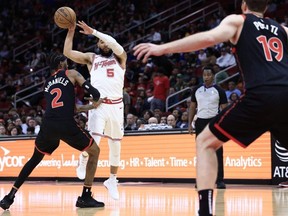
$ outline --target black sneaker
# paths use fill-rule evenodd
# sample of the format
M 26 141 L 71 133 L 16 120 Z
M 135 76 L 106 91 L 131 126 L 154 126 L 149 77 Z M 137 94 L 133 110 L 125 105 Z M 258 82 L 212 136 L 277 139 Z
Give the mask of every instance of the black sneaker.
M 99 202 L 92 197 L 90 192 L 90 195 L 86 197 L 79 196 L 76 203 L 76 207 L 83 208 L 100 208 L 105 206 L 106 205 L 102 202 Z
M 217 189 L 226 189 L 226 186 L 224 182 L 222 181 L 216 183 L 217 185 Z
M 7 194 L 0 202 L 0 207 L 5 210 L 10 208 L 10 207 L 13 203 L 14 202 L 14 198 L 15 196 L 11 199 Z

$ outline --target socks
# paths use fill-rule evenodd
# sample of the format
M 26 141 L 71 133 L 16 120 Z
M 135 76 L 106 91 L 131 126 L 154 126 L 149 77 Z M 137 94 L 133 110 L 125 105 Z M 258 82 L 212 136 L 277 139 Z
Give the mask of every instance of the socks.
M 205 189 L 207 190 L 202 190 L 198 191 L 199 201 L 199 216 L 212 216 L 213 214 L 213 190 L 211 189 Z
M 91 187 L 83 186 L 82 197 L 92 196 L 91 195 Z
M 19 189 L 17 189 L 14 187 L 13 186 L 11 190 L 8 195 L 8 196 L 10 199 L 14 199 L 15 195 L 18 190 Z
M 117 174 L 114 174 L 110 173 L 110 177 L 108 178 L 115 180 L 116 180 L 117 176 Z

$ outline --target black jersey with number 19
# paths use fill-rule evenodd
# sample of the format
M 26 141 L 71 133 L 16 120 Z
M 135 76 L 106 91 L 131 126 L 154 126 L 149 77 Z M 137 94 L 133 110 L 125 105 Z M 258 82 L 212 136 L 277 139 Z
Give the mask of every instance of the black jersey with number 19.
M 73 119 L 74 113 L 75 101 L 75 97 L 74 86 L 66 75 L 67 71 L 63 70 L 58 70 L 53 73 L 47 80 L 44 87 L 44 94 L 47 104 L 45 114 L 45 118 L 47 119 L 64 120 Z
M 287 70 L 288 58 L 287 35 L 283 27 L 273 20 L 268 18 L 260 18 L 252 14 L 243 15 L 245 19 L 242 31 L 237 44 L 235 47 L 236 51 L 235 55 L 241 72 L 244 79 L 244 89 L 251 89 L 260 86 L 288 86 L 288 72 Z

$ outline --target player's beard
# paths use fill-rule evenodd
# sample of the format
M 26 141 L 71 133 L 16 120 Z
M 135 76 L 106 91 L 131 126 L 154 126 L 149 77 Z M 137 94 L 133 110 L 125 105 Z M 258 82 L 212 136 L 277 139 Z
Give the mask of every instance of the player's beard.
M 113 52 L 110 48 L 108 52 L 106 52 L 99 48 L 99 51 L 102 56 L 106 57 L 110 57 L 113 53 Z

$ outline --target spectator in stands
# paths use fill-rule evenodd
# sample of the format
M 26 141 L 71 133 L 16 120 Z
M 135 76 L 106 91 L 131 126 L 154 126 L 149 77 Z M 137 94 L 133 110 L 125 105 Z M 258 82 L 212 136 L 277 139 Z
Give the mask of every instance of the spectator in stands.
M 148 41 L 156 44 L 160 44 L 162 39 L 161 38 L 161 33 L 158 31 L 153 27 L 152 29 L 151 27 L 151 32 L 149 38 L 148 36 Z
M 158 124 L 158 119 L 155 117 L 150 117 L 148 120 L 148 124 Z
M 35 119 L 36 118 L 32 118 L 28 120 L 28 127 L 34 127 L 35 129 L 35 134 L 38 134 L 40 130 L 40 125 L 38 124 L 37 123 Z
M 233 65 L 237 63 L 236 62 L 234 55 L 230 54 L 228 50 L 230 48 L 226 47 L 222 47 L 221 50 L 221 56 L 217 58 L 216 63 L 217 64 L 222 68 L 225 68 Z
M 242 94 L 240 90 L 236 87 L 236 85 L 234 81 L 229 81 L 228 84 L 228 88 L 225 92 L 228 100 L 230 96 L 232 93 L 236 93 L 240 98 L 241 93 Z
M 201 60 L 201 62 L 202 66 L 206 66 L 211 64 L 213 64 L 211 65 L 216 64 L 217 58 L 215 55 L 214 48 L 207 48 L 206 51 L 206 59 Z
M 160 119 L 162 115 L 162 111 L 161 110 L 157 108 L 158 109 L 154 109 L 153 111 L 154 117 L 156 117 L 159 124 L 160 120 Z
M 141 112 L 142 113 L 144 109 L 143 105 L 144 107 L 144 101 L 142 97 L 138 96 L 136 100 L 136 102 L 134 106 L 132 108 L 131 106 L 130 112 L 135 115 L 137 116 L 141 116 Z
M 188 130 L 188 112 L 186 111 L 184 111 L 181 116 L 181 120 L 176 124 L 178 128 L 186 129 L 187 128 Z
M 168 114 L 167 121 L 167 125 L 171 126 L 173 129 L 178 128 L 176 124 L 176 120 L 174 115 L 170 114 L 169 116 Z
M 183 80 L 183 76 L 180 72 L 179 74 L 177 74 L 176 78 L 176 82 L 174 86 L 176 92 L 182 90 L 184 88 L 185 84 Z
M 139 118 L 141 119 L 143 124 L 148 124 L 148 120 L 149 118 L 154 116 L 153 112 L 150 110 L 145 110 L 144 112 L 143 110 L 143 115 Z
M 147 110 L 150 109 L 150 103 L 148 101 L 148 97 L 153 96 L 151 95 L 149 96 L 149 94 L 148 96 L 146 92 L 148 91 L 140 90 L 138 92 L 138 96 L 141 97 L 143 102 L 142 107 L 143 110 Z
M 22 129 L 23 134 L 26 134 L 27 132 L 28 124 L 29 120 L 33 117 L 31 116 L 24 116 L 23 118 L 25 119 L 21 121 L 25 123 L 22 123 L 21 127 Z
M 7 123 L 7 127 L 6 125 L 7 132 L 10 136 L 10 132 L 14 126 L 15 127 L 16 127 L 10 118 L 9 120 L 8 118 Z
M 177 108 L 175 109 L 173 109 L 172 114 L 175 118 L 176 124 L 176 126 L 181 119 L 181 115 L 182 115 L 181 111 Z
M 27 129 L 27 135 L 36 135 L 35 132 L 35 127 L 30 127 L 30 125 Z
M 188 85 L 191 89 L 192 91 L 193 89 L 194 88 L 197 86 L 198 86 L 198 81 L 197 77 L 194 76 L 193 75 L 188 83 Z
M 204 61 L 205 62 L 207 59 L 207 55 L 204 49 L 200 49 L 198 54 L 198 58 L 201 63 L 202 65 Z
M 231 93 L 228 99 L 228 103 L 229 105 L 233 103 L 238 100 L 239 100 L 240 97 L 239 97 L 237 93 L 233 92 L 234 93 Z
M 5 125 L 1 124 L 0 125 L 0 137 L 7 136 L 6 129 Z
M 126 123 L 124 129 L 126 131 L 131 131 L 136 130 L 138 129 L 136 123 L 136 118 L 133 114 L 129 113 L 126 118 Z
M 164 115 L 162 116 L 161 116 L 160 120 L 160 124 L 167 124 L 167 117 L 168 116 Z
M 150 105 L 151 111 L 153 111 L 157 108 L 161 110 L 162 111 L 164 111 L 165 106 L 165 102 L 169 92 L 170 85 L 168 77 L 165 75 L 164 74 L 164 69 L 161 67 L 159 67 L 154 78 L 153 79 L 153 88 L 154 86 L 153 94 L 153 98 L 151 101 L 151 107 Z
M 14 136 L 20 135 L 21 133 L 20 128 L 14 125 L 14 126 L 11 127 L 8 132 L 9 132 L 9 135 Z
M 14 117 L 13 121 L 12 121 L 15 126 L 21 129 L 21 134 L 22 132 L 22 122 L 21 118 L 17 115 L 18 116 L 14 116 Z

